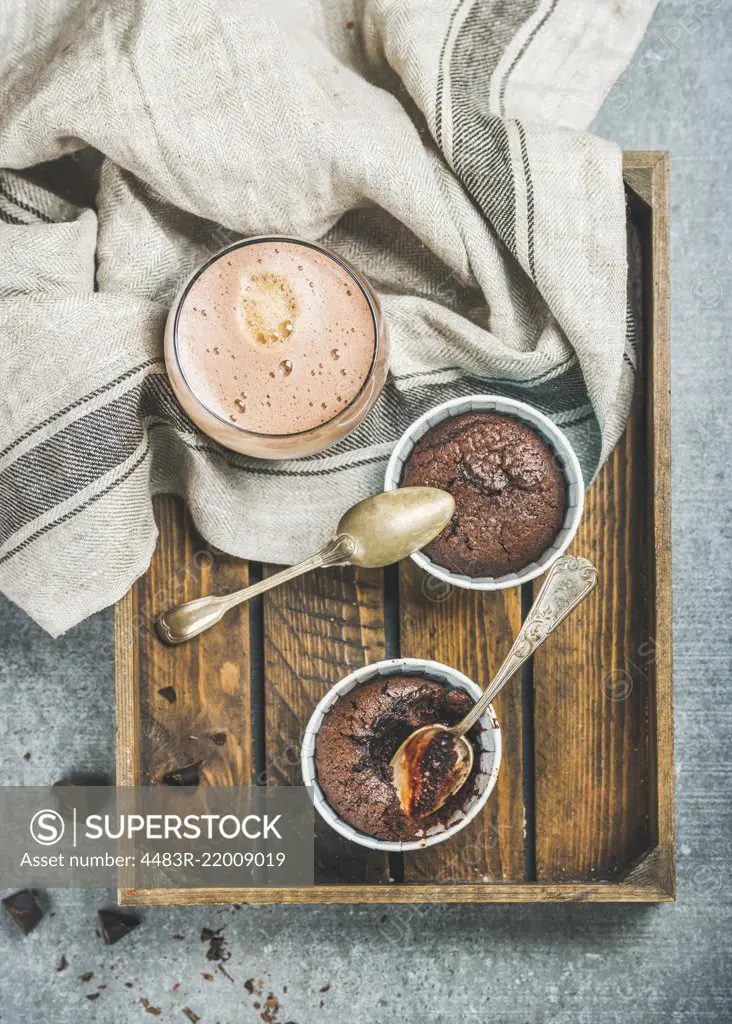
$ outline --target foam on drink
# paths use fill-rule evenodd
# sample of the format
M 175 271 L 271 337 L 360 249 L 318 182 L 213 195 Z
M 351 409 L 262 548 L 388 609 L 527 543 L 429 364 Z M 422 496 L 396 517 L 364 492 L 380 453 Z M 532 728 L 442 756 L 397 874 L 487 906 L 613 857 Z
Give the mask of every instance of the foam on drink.
M 258 434 L 279 435 L 301 433 L 326 423 L 352 403 L 370 374 L 376 347 L 376 328 L 372 307 L 358 282 L 335 258 L 298 242 L 268 240 L 251 242 L 220 254 L 195 280 L 185 296 L 178 315 L 177 346 L 179 365 L 194 396 L 212 413 L 235 426 Z

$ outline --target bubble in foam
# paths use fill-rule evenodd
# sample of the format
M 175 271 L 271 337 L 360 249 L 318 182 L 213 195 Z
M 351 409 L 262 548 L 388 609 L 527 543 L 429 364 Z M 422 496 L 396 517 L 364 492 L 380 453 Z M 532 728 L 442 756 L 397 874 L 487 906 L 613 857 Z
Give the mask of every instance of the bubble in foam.
M 246 411 L 246 406 L 244 402 L 241 398 L 235 399 L 235 404 L 242 413 Z
M 331 350 L 330 355 L 333 360 L 339 360 L 342 354 L 339 348 L 336 347 Z
M 287 377 L 292 373 L 293 369 L 293 363 L 290 359 L 285 359 L 280 362 L 278 369 L 278 371 L 282 377 Z

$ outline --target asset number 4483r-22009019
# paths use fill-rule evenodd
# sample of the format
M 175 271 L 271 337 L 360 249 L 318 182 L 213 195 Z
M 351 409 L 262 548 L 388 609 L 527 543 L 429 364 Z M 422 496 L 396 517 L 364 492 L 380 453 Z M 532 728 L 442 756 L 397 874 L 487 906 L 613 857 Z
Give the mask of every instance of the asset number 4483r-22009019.
M 285 863 L 286 855 L 282 852 L 273 853 L 253 852 L 214 852 L 206 851 L 198 855 L 188 852 L 166 852 L 146 853 L 142 855 L 141 862 L 142 866 L 163 867 L 183 867 L 187 866 L 210 867 L 280 867 Z

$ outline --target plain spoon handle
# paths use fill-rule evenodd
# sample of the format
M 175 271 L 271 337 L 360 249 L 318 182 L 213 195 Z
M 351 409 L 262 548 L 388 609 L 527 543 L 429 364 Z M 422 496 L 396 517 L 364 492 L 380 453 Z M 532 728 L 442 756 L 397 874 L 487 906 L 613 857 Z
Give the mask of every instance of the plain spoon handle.
M 192 600 L 161 613 L 156 620 L 157 633 L 165 643 L 172 645 L 184 642 L 200 634 L 218 622 L 228 611 L 246 601 L 316 568 L 346 563 L 353 552 L 355 546 L 351 536 L 341 534 L 307 559 L 246 588 L 224 596 L 212 595 Z
M 521 628 L 508 655 L 491 684 L 467 715 L 453 731 L 457 735 L 464 735 L 482 716 L 489 705 L 506 683 L 537 649 L 558 627 L 564 620 L 594 589 L 598 581 L 598 571 L 586 558 L 566 555 L 556 560 L 549 572 L 542 587 Z

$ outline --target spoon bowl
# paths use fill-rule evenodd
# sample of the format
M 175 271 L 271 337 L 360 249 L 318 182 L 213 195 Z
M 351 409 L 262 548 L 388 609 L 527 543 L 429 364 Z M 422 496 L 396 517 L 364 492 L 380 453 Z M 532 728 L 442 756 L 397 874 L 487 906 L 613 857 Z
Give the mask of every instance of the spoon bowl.
M 287 581 L 319 567 L 348 564 L 372 568 L 387 566 L 409 556 L 430 542 L 446 527 L 454 512 L 454 498 L 447 492 L 433 487 L 407 487 L 376 495 L 359 502 L 343 515 L 338 525 L 335 538 L 309 558 L 253 585 L 228 595 L 201 597 L 164 611 L 156 619 L 157 634 L 165 643 L 174 645 L 195 637 L 214 625 L 232 608 Z
M 393 772 L 393 783 L 396 788 L 401 808 L 409 817 L 420 818 L 425 817 L 442 807 L 449 797 L 463 786 L 469 777 L 474 763 L 473 744 L 464 735 L 456 735 L 452 728 L 439 724 L 422 726 L 410 734 L 400 746 L 390 762 Z
M 367 568 L 380 568 L 403 559 L 425 546 L 443 530 L 453 516 L 455 508 L 454 498 L 449 492 L 429 487 L 407 487 L 382 493 L 359 502 L 344 514 L 337 527 L 337 536 L 350 536 L 355 545 L 348 559 L 349 564 Z

